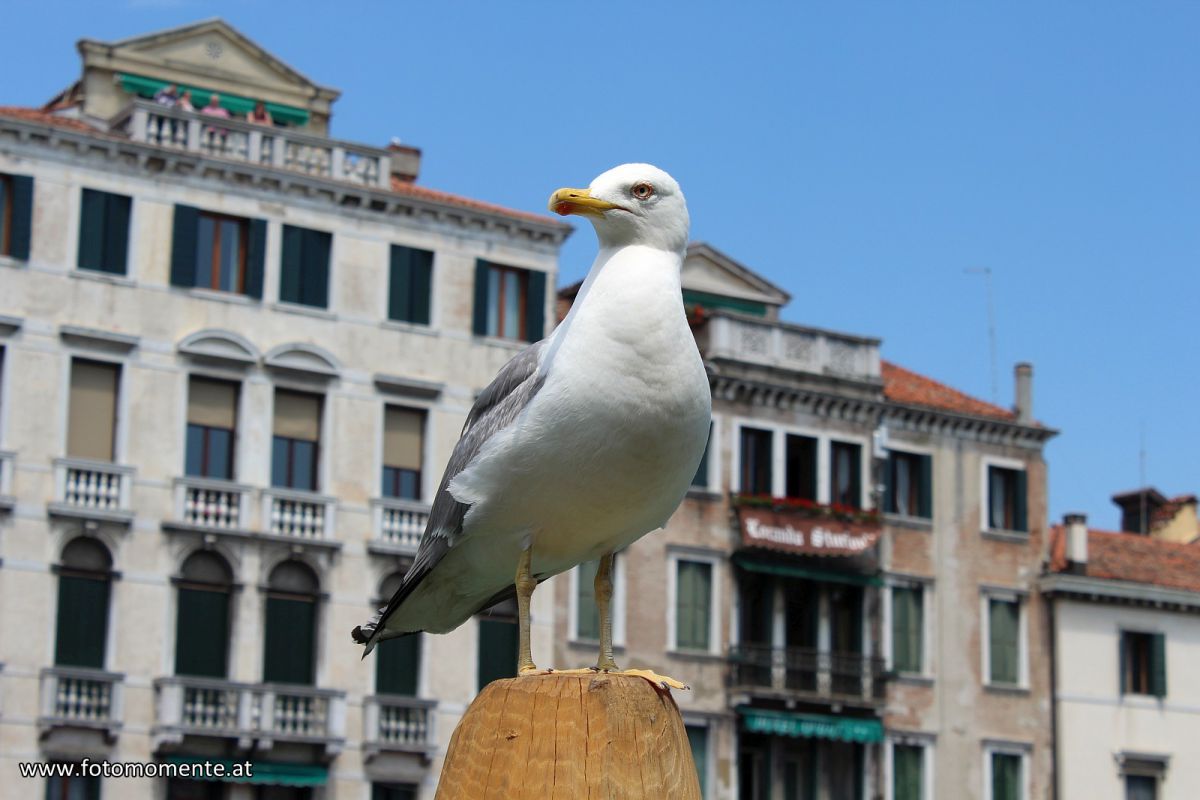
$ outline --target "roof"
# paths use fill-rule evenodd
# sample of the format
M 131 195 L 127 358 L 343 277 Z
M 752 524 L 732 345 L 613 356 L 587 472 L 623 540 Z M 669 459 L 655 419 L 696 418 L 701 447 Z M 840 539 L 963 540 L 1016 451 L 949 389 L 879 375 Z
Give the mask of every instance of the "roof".
M 509 208 L 499 205 L 418 185 L 392 176 L 390 189 L 393 193 L 427 201 L 526 220 L 570 230 L 571 226 L 553 217 Z M 0 116 L 41 124 L 50 125 L 96 136 L 127 138 L 120 134 L 99 129 L 77 118 L 62 116 L 43 109 L 11 106 L 0 106 Z
M 1200 549 L 1189 544 L 1166 541 L 1136 534 L 1120 533 L 1088 529 L 1088 558 L 1084 575 L 1091 578 L 1131 582 L 1196 592 L 1200 592 Z M 1068 572 L 1065 550 L 1064 526 L 1056 525 L 1051 527 L 1050 558 L 1050 572 Z
M 973 397 L 926 376 L 914 372 L 885 360 L 881 362 L 881 374 L 884 384 L 884 394 L 886 399 L 900 404 L 922 406 L 947 411 L 1012 421 L 1016 421 L 1016 414 L 1011 410 Z

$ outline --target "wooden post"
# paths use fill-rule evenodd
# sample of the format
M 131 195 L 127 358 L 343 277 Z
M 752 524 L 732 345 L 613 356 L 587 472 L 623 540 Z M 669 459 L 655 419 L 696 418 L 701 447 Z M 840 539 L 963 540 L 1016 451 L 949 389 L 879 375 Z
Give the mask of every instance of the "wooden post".
M 670 693 L 639 677 L 614 674 L 550 674 L 494 681 L 473 701 L 453 734 L 436 794 L 436 800 L 558 800 L 662 800 L 700 800 L 699 783 L 682 719 Z

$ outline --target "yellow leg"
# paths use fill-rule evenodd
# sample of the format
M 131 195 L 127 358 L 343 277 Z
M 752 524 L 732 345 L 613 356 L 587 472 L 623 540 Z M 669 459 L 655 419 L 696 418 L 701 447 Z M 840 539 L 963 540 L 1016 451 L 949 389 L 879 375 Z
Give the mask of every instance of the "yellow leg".
M 600 650 L 596 669 L 603 671 L 614 671 L 618 669 L 613 656 L 611 601 L 613 593 L 613 579 L 612 575 L 614 558 L 612 552 L 601 557 L 594 581 L 594 596 L 599 616 Z
M 515 582 L 518 606 L 519 641 L 518 664 L 518 674 L 522 675 L 536 673 L 537 669 L 532 659 L 530 637 L 530 600 L 537 583 L 531 572 L 531 547 L 524 550 L 519 559 Z

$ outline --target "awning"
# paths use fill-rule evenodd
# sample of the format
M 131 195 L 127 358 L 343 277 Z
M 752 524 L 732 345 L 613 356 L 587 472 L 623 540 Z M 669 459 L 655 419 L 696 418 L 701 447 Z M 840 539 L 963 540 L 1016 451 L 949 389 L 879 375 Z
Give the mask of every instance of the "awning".
M 171 84 L 170 82 L 138 75 L 122 73 L 118 77 L 122 88 L 126 91 L 147 98 L 153 98 L 156 93 Z M 297 126 L 304 126 L 309 120 L 309 113 L 306 109 L 264 101 L 267 110 L 274 120 Z M 258 101 L 257 99 L 221 92 L 219 105 L 232 113 L 247 115 L 253 110 Z M 179 95 L 186 90 L 191 92 L 191 102 L 197 110 L 208 104 L 213 89 L 194 86 L 186 84 L 176 84 Z
M 328 774 L 327 766 L 318 765 L 252 761 L 251 777 L 218 777 L 203 773 L 196 773 L 189 777 L 194 780 L 205 780 L 247 784 L 272 785 L 301 787 L 310 786 L 322 786 L 327 782 Z M 169 763 L 180 764 L 223 764 L 225 776 L 231 774 L 235 764 L 245 763 L 233 760 L 215 759 L 187 756 L 171 756 L 164 760 Z
M 797 738 L 816 738 L 847 742 L 874 743 L 883 741 L 883 726 L 880 720 L 799 713 L 739 707 L 738 712 L 742 718 L 742 728 L 748 732 Z
M 779 560 L 775 560 L 738 553 L 733 556 L 732 561 L 745 570 L 758 573 L 828 582 L 867 586 L 883 586 L 883 581 L 879 576 L 861 573 L 803 567 Z

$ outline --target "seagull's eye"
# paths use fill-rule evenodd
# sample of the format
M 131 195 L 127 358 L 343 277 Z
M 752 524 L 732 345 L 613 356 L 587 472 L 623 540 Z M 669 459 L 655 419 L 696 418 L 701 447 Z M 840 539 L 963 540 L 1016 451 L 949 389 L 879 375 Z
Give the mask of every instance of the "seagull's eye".
M 633 197 L 639 200 L 645 200 L 650 198 L 654 193 L 654 188 L 649 182 L 640 182 L 631 187 L 631 193 Z

